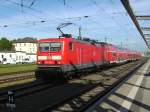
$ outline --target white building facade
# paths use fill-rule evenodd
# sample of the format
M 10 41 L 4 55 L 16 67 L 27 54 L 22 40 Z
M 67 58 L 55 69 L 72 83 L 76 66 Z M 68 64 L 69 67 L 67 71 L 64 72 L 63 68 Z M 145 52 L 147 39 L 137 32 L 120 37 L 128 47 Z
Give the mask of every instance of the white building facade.
M 0 52 L 0 63 L 6 62 L 7 61 L 11 61 L 11 63 L 16 61 L 16 56 L 15 52 Z
M 36 62 L 36 54 L 32 54 L 34 53 L 30 54 L 23 52 L 10 52 L 6 51 L 8 52 L 0 52 L 0 63 L 3 64 L 9 64 L 24 63 L 29 63 Z
M 19 42 L 17 43 L 13 43 L 15 51 L 18 51 L 28 53 L 36 54 L 37 50 L 37 43 L 35 42 L 21 42 L 23 43 Z
M 19 39 L 13 42 L 13 51 L 0 51 L 0 63 L 4 64 L 8 64 L 23 63 L 29 63 L 36 62 L 37 45 L 37 41 L 32 39 L 33 38 L 28 37 L 21 39 L 19 41 Z

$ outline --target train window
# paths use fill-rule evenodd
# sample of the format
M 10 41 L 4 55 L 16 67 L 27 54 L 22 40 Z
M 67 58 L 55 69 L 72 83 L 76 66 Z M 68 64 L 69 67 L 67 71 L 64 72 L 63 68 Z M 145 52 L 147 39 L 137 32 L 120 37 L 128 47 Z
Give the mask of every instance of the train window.
M 39 46 L 39 50 L 42 51 L 57 51 L 61 50 L 61 43 L 59 42 L 50 42 L 48 43 L 40 43 Z
M 59 42 L 51 42 L 50 45 L 50 51 L 57 51 L 61 50 L 61 43 Z
M 69 44 L 69 49 L 72 50 L 73 50 L 73 43 L 71 41 Z
M 39 50 L 42 51 L 49 51 L 49 46 L 50 48 L 49 43 L 40 43 L 39 46 Z

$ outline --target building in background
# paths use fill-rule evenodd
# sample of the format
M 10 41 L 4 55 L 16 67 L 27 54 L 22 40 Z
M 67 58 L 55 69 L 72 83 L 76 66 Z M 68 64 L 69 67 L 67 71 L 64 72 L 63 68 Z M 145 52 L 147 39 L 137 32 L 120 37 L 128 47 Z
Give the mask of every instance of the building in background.
M 19 52 L 5 51 L 1 51 L 0 54 L 0 63 L 3 64 L 9 64 L 24 63 L 31 63 L 36 62 L 36 54 L 31 53 L 33 54 L 31 54 L 23 52 Z
M 7 62 L 12 64 L 16 64 L 16 53 L 12 51 L 0 51 L 0 63 L 5 64 L 7 64 Z
M 29 63 L 36 62 L 36 57 L 37 47 L 37 43 L 36 39 L 29 37 L 28 37 L 21 39 L 13 40 L 13 46 L 11 51 L 0 51 L 0 63 L 3 64 L 9 64 L 24 63 Z
M 36 54 L 37 50 L 37 44 L 36 43 L 26 42 L 18 43 L 20 42 L 16 43 L 13 43 L 15 51 L 18 51 L 23 52 Z
M 31 54 L 36 54 L 37 50 L 37 41 L 32 38 L 28 37 L 25 38 L 16 40 L 13 41 L 14 50 L 16 51 L 23 52 Z

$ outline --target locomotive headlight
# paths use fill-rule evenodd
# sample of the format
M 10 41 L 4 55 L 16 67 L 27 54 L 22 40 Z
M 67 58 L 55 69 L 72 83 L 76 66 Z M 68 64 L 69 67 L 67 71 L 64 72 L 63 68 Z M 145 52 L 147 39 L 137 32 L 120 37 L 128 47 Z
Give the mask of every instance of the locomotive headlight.
M 58 64 L 61 64 L 60 60 L 59 62 L 58 60 Z
M 38 60 L 46 60 L 47 58 L 47 56 L 38 56 Z
M 61 60 L 61 56 L 52 56 L 51 59 L 54 60 Z

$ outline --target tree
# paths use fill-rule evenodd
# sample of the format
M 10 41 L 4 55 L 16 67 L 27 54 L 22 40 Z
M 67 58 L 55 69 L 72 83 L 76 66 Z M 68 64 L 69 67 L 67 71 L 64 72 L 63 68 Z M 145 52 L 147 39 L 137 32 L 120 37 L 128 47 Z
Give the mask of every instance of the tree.
M 12 42 L 7 39 L 7 38 L 4 37 L 0 39 L 0 51 L 5 50 L 11 50 L 12 46 Z

